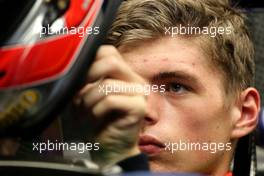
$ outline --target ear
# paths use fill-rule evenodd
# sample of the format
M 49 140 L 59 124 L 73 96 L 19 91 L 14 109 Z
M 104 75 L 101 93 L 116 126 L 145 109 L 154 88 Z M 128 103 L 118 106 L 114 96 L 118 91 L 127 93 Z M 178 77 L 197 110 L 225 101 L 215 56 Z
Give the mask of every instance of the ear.
M 238 115 L 232 119 L 233 123 L 233 127 L 231 135 L 232 140 L 233 139 L 242 137 L 248 134 L 254 130 L 258 122 L 258 116 L 260 109 L 260 96 L 258 91 L 254 88 L 250 87 L 251 88 L 248 88 L 242 92 L 241 92 L 239 101 L 237 104 L 237 109 L 241 113 L 235 113 Z

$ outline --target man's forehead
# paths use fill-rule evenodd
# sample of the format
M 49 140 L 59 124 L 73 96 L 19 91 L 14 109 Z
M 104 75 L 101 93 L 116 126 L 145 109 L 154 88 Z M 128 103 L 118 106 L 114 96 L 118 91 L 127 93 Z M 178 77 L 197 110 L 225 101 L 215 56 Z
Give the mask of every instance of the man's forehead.
M 197 49 L 200 47 L 185 46 L 181 46 L 175 45 L 169 42 L 167 43 L 162 42 L 160 43 L 156 41 L 157 46 L 151 45 L 150 46 L 146 44 L 141 46 L 122 53 L 125 59 L 134 70 L 140 74 L 145 77 L 153 77 L 153 75 L 157 75 L 158 73 L 169 72 L 186 72 L 189 74 L 201 71 L 201 70 L 207 68 L 202 68 L 208 66 L 206 59 L 201 50 Z M 172 44 L 173 46 L 168 46 Z
M 197 63 L 202 63 L 207 60 L 208 55 L 204 54 L 203 46 L 201 46 L 201 42 L 195 42 L 200 39 L 194 39 L 175 37 L 161 37 L 161 38 L 148 41 L 139 41 L 132 46 L 122 46 L 118 49 L 124 56 L 127 61 L 131 63 L 157 64 L 155 63 L 160 62 L 167 63 L 165 62 L 178 63 L 193 64 Z

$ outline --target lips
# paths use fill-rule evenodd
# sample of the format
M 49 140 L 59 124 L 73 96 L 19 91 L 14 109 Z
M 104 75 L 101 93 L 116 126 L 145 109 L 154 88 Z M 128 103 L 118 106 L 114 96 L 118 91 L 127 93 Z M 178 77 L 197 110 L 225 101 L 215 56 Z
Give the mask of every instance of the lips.
M 140 136 L 139 144 L 139 147 L 141 151 L 141 152 L 145 153 L 150 156 L 155 155 L 159 153 L 165 148 L 165 144 L 161 142 L 157 139 L 156 138 L 149 135 L 144 135 Z

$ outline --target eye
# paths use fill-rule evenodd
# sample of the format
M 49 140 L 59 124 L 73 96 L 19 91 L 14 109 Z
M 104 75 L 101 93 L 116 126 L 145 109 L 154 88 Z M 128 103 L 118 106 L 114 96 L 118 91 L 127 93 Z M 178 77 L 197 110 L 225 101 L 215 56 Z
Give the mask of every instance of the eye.
M 167 91 L 174 93 L 182 93 L 188 90 L 189 89 L 185 86 L 179 83 L 169 83 L 167 87 Z

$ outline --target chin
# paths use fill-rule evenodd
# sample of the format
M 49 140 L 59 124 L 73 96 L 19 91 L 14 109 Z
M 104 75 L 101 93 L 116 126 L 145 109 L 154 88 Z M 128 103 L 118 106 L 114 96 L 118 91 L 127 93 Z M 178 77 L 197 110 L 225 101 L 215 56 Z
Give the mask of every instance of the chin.
M 164 165 L 164 163 L 162 163 L 155 161 L 150 161 L 150 170 L 153 172 L 177 172 L 177 169 L 175 168 L 170 168 L 168 165 L 166 166 L 166 161 Z

